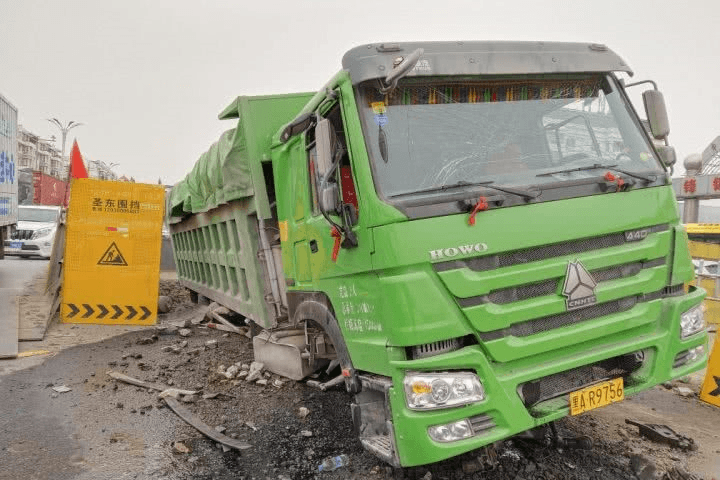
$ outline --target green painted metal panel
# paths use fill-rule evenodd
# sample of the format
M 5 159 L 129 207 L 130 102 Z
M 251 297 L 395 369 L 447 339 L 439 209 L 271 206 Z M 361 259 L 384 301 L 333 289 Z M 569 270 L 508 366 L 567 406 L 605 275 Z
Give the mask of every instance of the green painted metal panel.
M 267 290 L 264 266 L 258 261 L 259 241 L 257 218 L 251 198 L 233 201 L 204 213 L 199 213 L 171 226 L 179 283 L 218 302 L 247 317 L 264 327 L 272 327 L 277 323 L 270 305 L 264 299 Z
M 625 264 L 663 258 L 667 256 L 673 241 L 672 233 L 668 231 L 652 234 L 641 242 L 634 243 L 576 254 L 560 255 L 551 259 L 525 264 L 516 265 L 497 270 L 475 272 L 469 269 L 456 269 L 438 273 L 448 289 L 457 297 L 464 298 L 487 294 L 495 290 L 531 284 L 550 279 L 563 280 L 566 274 L 568 262 L 580 259 L 585 267 L 591 272 Z

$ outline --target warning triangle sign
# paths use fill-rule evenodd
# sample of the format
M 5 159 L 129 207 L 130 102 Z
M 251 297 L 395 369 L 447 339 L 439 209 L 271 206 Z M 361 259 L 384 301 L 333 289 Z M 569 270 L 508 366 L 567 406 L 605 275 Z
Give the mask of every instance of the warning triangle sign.
M 113 241 L 109 247 L 102 256 L 96 264 L 100 265 L 128 266 L 128 265 L 122 254 L 116 244 Z

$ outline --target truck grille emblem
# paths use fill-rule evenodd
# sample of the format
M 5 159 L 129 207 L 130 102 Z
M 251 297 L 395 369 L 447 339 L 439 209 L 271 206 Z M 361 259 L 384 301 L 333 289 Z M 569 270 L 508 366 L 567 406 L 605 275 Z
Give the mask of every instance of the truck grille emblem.
M 562 292 L 566 297 L 566 304 L 567 310 L 572 310 L 592 305 L 597 302 L 594 290 L 597 285 L 597 283 L 592 276 L 582 264 L 577 260 L 568 264 L 565 281 Z

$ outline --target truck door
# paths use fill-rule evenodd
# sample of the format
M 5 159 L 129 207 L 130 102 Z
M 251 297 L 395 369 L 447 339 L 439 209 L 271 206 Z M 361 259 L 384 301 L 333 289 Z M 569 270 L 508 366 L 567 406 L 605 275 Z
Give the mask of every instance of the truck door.
M 353 168 L 353 153 L 344 123 L 341 105 L 338 100 L 327 109 L 318 113 L 324 118 L 328 119 L 335 134 L 338 146 L 343 153 L 333 179 L 339 190 L 339 203 L 351 212 L 348 216 L 353 224 L 352 230 L 357 236 L 357 247 L 341 248 L 334 259 L 333 252 L 337 237 L 332 234 L 332 226 L 321 210 L 319 203 L 320 187 L 317 173 L 317 148 L 314 129 L 309 129 L 305 134 L 305 142 L 307 154 L 307 167 L 306 176 L 309 194 L 309 208 L 303 223 L 305 238 L 301 245 L 296 244 L 295 254 L 298 270 L 301 264 L 307 260 L 309 269 L 308 273 L 314 283 L 321 279 L 369 269 L 369 262 L 372 241 L 366 229 L 362 228 L 362 203 L 356 187 Z M 342 226 L 348 221 L 336 212 L 325 212 L 332 222 Z

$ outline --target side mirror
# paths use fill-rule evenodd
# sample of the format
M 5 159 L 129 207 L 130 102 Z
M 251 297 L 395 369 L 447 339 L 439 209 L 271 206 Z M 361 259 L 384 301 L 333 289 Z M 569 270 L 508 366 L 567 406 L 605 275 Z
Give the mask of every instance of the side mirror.
M 317 167 L 316 171 L 319 179 L 323 179 L 329 174 L 332 167 L 334 148 L 337 142 L 334 132 L 328 119 L 322 119 L 317 124 L 315 128 L 315 136 L 317 155 Z
M 656 149 L 659 155 L 661 160 L 666 167 L 671 167 L 675 164 L 677 159 L 676 154 L 674 147 L 670 146 L 660 145 L 656 145 Z
M 670 131 L 668 117 L 663 95 L 659 90 L 646 90 L 642 95 L 646 113 L 650 127 L 651 132 L 654 138 L 659 140 L 667 137 Z
M 316 174 L 318 181 L 318 199 L 321 210 L 325 212 L 335 212 L 339 206 L 338 195 L 339 193 L 337 183 L 329 181 L 328 178 L 332 172 L 335 151 L 338 147 L 335 133 L 328 119 L 323 119 L 317 122 L 315 129 L 315 136 L 317 156 Z

